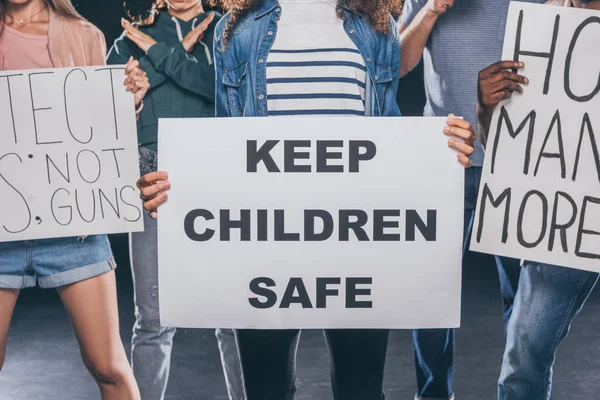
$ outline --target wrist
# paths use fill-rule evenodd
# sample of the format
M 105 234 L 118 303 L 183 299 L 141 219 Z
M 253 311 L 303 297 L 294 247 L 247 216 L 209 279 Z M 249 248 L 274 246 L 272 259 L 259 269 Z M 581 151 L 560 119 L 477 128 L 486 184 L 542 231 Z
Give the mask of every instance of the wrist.
M 139 104 L 136 105 L 135 112 L 136 115 L 139 115 L 144 107 L 144 102 L 142 99 Z
M 426 15 L 431 18 L 437 19 L 443 12 L 440 12 L 436 10 L 434 6 L 429 6 L 425 8 Z

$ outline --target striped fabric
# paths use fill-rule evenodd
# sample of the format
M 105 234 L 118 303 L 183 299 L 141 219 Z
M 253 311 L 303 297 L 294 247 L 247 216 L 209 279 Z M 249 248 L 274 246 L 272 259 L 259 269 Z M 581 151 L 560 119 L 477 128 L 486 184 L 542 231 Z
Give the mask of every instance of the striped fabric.
M 270 116 L 297 115 L 357 115 L 364 116 L 364 105 L 366 68 L 362 57 L 354 44 L 344 30 L 342 21 L 335 15 L 335 0 L 282 0 L 282 14 L 278 27 L 277 35 L 267 61 L 267 89 L 268 111 Z

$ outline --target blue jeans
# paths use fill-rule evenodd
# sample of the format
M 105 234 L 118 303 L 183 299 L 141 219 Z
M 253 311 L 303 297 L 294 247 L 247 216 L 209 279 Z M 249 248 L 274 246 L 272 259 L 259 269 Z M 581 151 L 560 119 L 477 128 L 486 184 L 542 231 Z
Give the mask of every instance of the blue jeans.
M 452 386 L 454 355 L 454 329 L 434 329 L 432 330 L 413 330 L 413 343 L 415 364 L 417 380 L 417 399 L 449 399 L 453 397 Z M 520 267 L 519 260 L 502 257 L 496 257 L 496 263 L 499 276 L 505 326 L 505 330 L 513 308 L 513 304 L 519 281 Z M 465 179 L 464 241 L 464 251 L 467 252 L 472 229 L 482 170 L 482 167 L 473 167 L 466 170 Z
M 170 370 L 171 352 L 176 329 L 172 327 L 161 327 L 159 319 L 157 240 L 157 221 L 144 214 L 144 232 L 130 234 L 130 253 L 135 296 L 134 300 L 136 321 L 133 329 L 131 359 L 133 371 L 140 389 L 142 400 L 163 400 L 165 393 Z M 243 390 L 236 343 L 233 331 L 223 329 L 216 332 L 230 400 L 243 400 Z M 142 175 L 156 170 L 156 153 L 141 146 L 140 151 L 140 168 Z
M 567 335 L 572 321 L 582 307 L 598 280 L 598 274 L 590 272 L 538 263 L 527 262 L 521 273 L 520 286 L 515 300 L 513 314 L 509 322 L 507 340 L 498 388 L 498 396 L 500 400 L 550 400 L 553 366 L 557 348 Z

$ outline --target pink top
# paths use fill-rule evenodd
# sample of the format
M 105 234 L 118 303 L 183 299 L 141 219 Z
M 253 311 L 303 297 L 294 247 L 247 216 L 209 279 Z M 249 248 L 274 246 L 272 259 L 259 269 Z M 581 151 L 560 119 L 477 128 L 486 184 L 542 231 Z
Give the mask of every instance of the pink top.
M 13 70 L 32 69 L 53 68 L 53 64 L 50 57 L 49 48 L 49 37 L 46 35 L 36 35 L 23 33 L 4 24 L 4 31 L 0 39 L 0 70 Z

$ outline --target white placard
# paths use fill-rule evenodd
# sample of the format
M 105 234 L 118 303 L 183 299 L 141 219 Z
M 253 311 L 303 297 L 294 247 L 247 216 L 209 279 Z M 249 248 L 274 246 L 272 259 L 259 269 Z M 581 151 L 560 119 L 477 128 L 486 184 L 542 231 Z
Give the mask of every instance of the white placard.
M 143 230 L 142 207 L 135 183 L 139 176 L 136 125 L 133 99 L 123 86 L 124 66 L 97 67 L 12 71 L 0 71 L 0 190 L 2 201 L 0 209 L 0 242 L 46 238 L 139 231 Z
M 503 59 L 524 61 L 525 67 L 522 73 L 530 79 L 522 95 L 516 94 L 498 107 L 492 121 L 471 245 L 471 250 L 600 272 L 600 40 L 600 12 L 513 2 L 510 6 L 504 46 Z
M 293 328 L 434 328 L 459 326 L 460 310 L 464 171 L 442 132 L 445 118 L 361 118 L 353 117 L 291 118 L 255 118 L 161 120 L 159 126 L 159 168 L 168 172 L 172 186 L 167 203 L 159 209 L 159 289 L 161 323 L 166 326 L 276 329 Z

